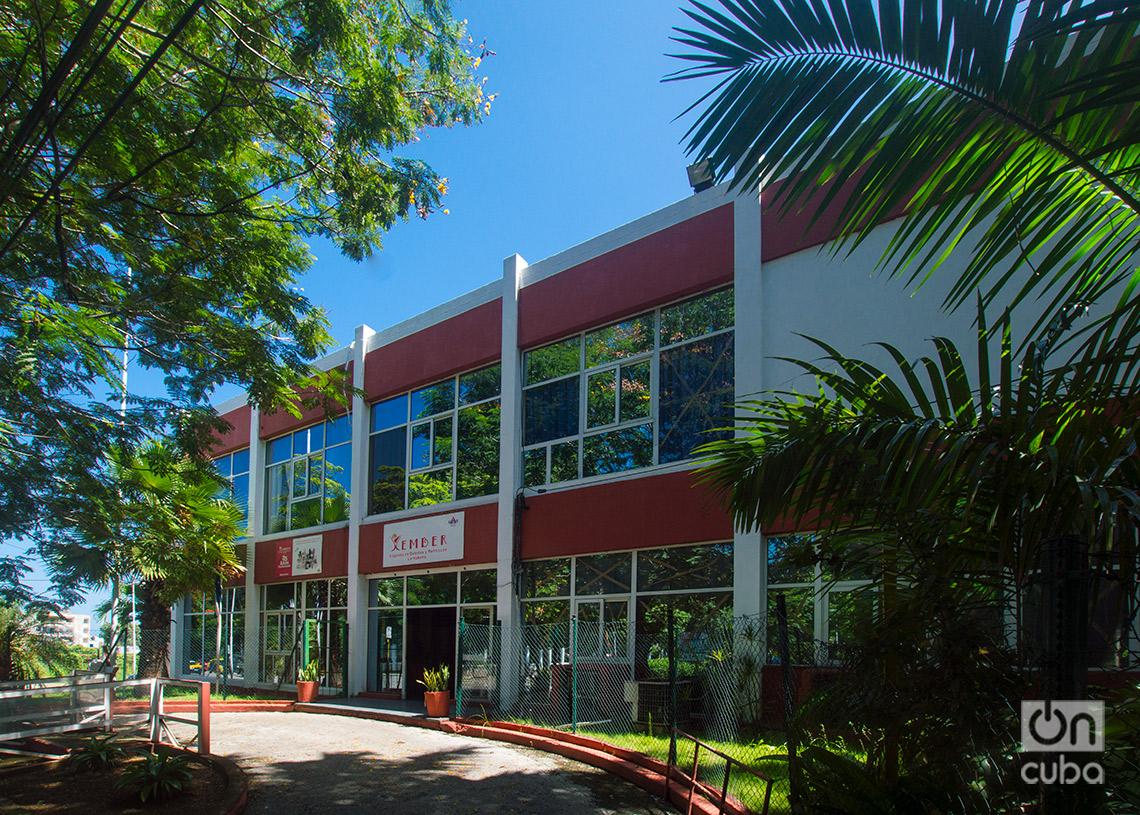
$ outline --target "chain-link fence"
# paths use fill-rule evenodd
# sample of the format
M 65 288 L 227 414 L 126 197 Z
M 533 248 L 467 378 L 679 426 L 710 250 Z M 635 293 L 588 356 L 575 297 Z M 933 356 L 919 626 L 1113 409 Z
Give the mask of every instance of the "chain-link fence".
M 1119 670 L 1090 672 L 1090 696 L 1105 701 L 1107 722 L 1104 754 L 1068 757 L 1083 768 L 1095 759 L 1103 768 L 1104 784 L 1087 788 L 1058 809 L 1041 808 L 1042 788 L 1025 780 L 1024 767 L 1034 756 L 1020 751 L 1020 700 L 1040 698 L 1040 670 L 1019 661 L 1017 651 L 973 628 L 967 619 L 911 643 L 870 638 L 856 647 L 823 642 L 795 642 L 776 619 L 744 618 L 699 629 L 689 625 L 637 633 L 627 623 L 572 620 L 567 624 L 519 627 L 462 625 L 460 638 L 459 705 L 462 715 L 521 721 L 595 737 L 667 762 L 673 750 L 676 766 L 692 770 L 694 742 L 669 739 L 674 727 L 773 779 L 770 812 L 1107 813 L 1135 813 L 1140 787 L 1140 711 L 1135 674 Z M 762 811 L 767 790 L 763 780 L 735 770 L 729 779 L 728 794 L 753 811 Z M 715 791 L 724 783 L 724 759 L 705 749 L 696 776 Z
M 787 761 L 781 732 L 783 703 L 778 684 L 765 694 L 767 640 L 759 618 L 742 618 L 729 625 L 699 629 L 678 626 L 637 636 L 625 621 L 611 622 L 574 618 L 569 623 L 511 628 L 465 624 L 461 627 L 458 702 L 465 715 L 519 720 L 591 736 L 647 754 L 663 762 L 673 761 L 687 772 L 692 771 L 694 743 L 683 739 L 675 743 L 670 737 L 673 728 L 692 735 L 775 780 L 769 812 L 787 812 Z M 739 770 L 731 775 L 728 793 L 753 810 L 761 812 L 768 789 L 762 780 Z M 719 791 L 724 779 L 724 759 L 705 749 L 698 768 L 698 779 Z

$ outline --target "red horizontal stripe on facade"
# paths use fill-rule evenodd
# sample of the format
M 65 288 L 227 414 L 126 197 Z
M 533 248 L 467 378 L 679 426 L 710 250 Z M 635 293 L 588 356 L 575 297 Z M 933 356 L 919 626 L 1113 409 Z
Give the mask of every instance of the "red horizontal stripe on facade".
M 231 425 L 231 429 L 225 433 L 218 436 L 216 441 L 210 451 L 210 455 L 215 458 L 249 447 L 252 416 L 251 408 L 247 405 L 228 412 L 221 417 Z
M 522 524 L 522 559 L 534 559 L 732 539 L 733 531 L 731 520 L 702 486 L 697 484 L 692 470 L 601 484 L 542 495 L 528 494 Z
M 449 376 L 498 361 L 501 355 L 502 301 L 499 297 L 493 301 L 476 307 L 370 352 L 365 357 L 364 388 L 367 400 L 372 401 L 436 382 Z
M 519 293 L 519 348 L 529 348 L 590 327 L 594 327 L 682 297 L 732 282 L 734 274 L 733 205 L 727 204 L 624 245 L 524 288 Z
M 323 421 L 331 415 L 333 417 L 340 416 L 347 412 L 348 408 L 334 403 L 326 413 L 326 408 L 318 404 L 314 407 L 302 409 L 300 417 L 295 417 L 284 410 L 279 410 L 271 414 L 261 413 L 259 424 L 259 438 L 264 440 L 276 437 Z M 350 360 L 347 365 L 345 374 L 348 384 L 352 383 L 354 363 Z M 307 395 L 312 395 L 310 390 Z

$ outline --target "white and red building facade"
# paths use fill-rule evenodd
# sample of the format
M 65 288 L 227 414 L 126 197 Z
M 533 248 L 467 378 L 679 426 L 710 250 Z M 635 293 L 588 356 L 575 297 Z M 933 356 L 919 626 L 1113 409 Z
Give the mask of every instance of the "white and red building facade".
M 458 623 L 515 625 L 566 620 L 645 620 L 655 606 L 679 601 L 693 614 L 762 615 L 770 585 L 798 593 L 803 605 L 796 619 L 815 639 L 830 640 L 827 594 L 812 575 L 769 575 L 766 536 L 740 530 L 695 478 L 694 449 L 727 421 L 731 404 L 758 392 L 792 387 L 799 372 L 779 357 L 816 357 L 816 349 L 799 335 L 815 336 L 852 355 L 871 354 L 865 344 L 884 340 L 917 357 L 930 336 L 970 337 L 970 314 L 943 315 L 936 290 L 908 293 L 895 282 L 871 276 L 892 227 L 849 256 L 833 257 L 799 218 L 777 219 L 768 196 L 738 195 L 717 186 L 535 264 L 513 255 L 487 285 L 405 322 L 377 331 L 359 326 L 352 344 L 325 357 L 318 365 L 345 369 L 359 393 L 341 416 L 262 414 L 238 398 L 218 408 L 234 428 L 217 445 L 219 467 L 248 501 L 250 536 L 242 547 L 248 569 L 224 600 L 234 640 L 245 642 L 242 673 L 247 684 L 291 683 L 286 666 L 302 618 L 315 616 L 334 641 L 347 622 L 348 691 L 408 694 L 424 666 L 454 661 Z M 174 666 L 201 660 L 194 649 L 212 647 L 210 600 L 190 599 L 176 619 Z

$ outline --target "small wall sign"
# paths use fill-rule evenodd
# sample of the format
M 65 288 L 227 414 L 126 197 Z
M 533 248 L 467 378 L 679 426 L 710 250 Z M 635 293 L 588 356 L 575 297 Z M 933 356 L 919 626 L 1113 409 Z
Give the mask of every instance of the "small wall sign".
M 436 562 L 462 559 L 464 544 L 464 512 L 432 516 L 401 522 L 385 524 L 384 533 L 383 565 L 387 567 L 394 566 L 413 566 Z

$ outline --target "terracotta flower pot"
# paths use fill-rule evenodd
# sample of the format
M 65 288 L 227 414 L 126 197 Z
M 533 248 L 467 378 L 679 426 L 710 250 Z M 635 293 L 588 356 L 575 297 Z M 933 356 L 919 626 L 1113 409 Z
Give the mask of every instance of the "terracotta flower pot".
M 439 692 L 425 692 L 424 697 L 428 717 L 443 718 L 448 717 L 450 705 L 450 691 L 441 691 Z
M 319 681 L 306 681 L 298 680 L 296 684 L 297 690 L 297 701 L 301 703 L 307 703 L 316 702 L 318 695 Z

